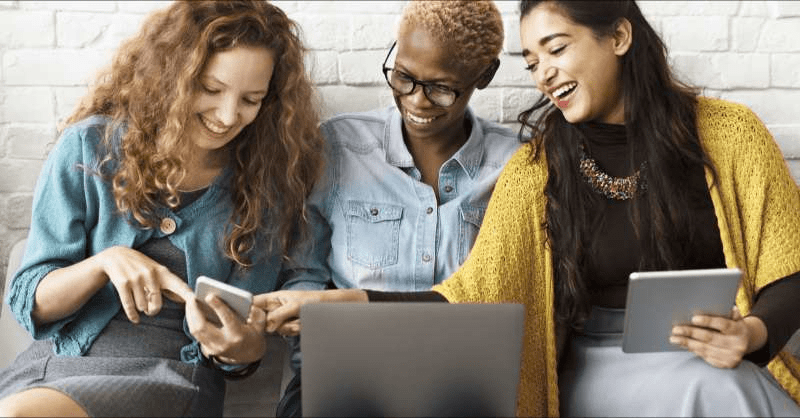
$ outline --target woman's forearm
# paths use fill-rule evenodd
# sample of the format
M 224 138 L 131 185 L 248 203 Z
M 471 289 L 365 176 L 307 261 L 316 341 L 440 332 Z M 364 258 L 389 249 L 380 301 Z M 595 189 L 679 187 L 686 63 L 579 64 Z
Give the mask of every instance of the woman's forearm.
M 55 270 L 46 275 L 38 285 L 35 292 L 35 300 L 31 318 L 38 324 L 43 324 L 59 320 L 73 314 L 82 306 L 101 288 L 107 283 L 108 279 L 95 255 L 73 265 Z
M 361 289 L 333 289 L 331 290 L 323 291 L 322 294 L 321 301 L 326 302 L 369 302 L 368 296 L 366 291 Z

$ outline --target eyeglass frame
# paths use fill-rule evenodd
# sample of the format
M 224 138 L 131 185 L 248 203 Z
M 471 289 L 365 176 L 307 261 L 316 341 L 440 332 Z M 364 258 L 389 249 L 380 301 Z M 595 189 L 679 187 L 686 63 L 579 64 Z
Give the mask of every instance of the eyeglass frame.
M 423 93 L 428 101 L 437 106 L 445 108 L 452 106 L 464 92 L 445 85 L 434 82 L 428 82 L 419 80 L 404 72 L 391 67 L 387 67 L 386 65 L 392 52 L 397 44 L 396 39 L 391 46 L 382 65 L 382 72 L 387 83 L 393 91 L 397 92 L 403 96 L 413 94 L 418 85 L 422 87 Z M 388 73 L 390 70 L 400 73 L 411 81 L 412 85 L 412 89 L 407 93 L 401 93 L 393 86 L 389 80 Z M 429 97 L 428 91 L 431 87 L 435 87 L 452 92 L 454 95 L 453 102 L 447 105 L 442 105 L 437 103 Z M 493 76 L 500 64 L 499 59 L 495 58 L 489 68 L 481 72 L 474 80 L 467 84 L 466 90 L 478 82 L 491 70 Z

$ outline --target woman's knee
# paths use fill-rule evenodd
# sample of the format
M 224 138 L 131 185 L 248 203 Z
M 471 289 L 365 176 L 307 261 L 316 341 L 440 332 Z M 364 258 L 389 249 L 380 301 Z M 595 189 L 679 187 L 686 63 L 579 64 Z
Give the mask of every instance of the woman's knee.
M 56 390 L 47 388 L 32 388 L 8 396 L 0 400 L 0 416 L 5 417 L 88 417 L 86 411 L 70 397 Z

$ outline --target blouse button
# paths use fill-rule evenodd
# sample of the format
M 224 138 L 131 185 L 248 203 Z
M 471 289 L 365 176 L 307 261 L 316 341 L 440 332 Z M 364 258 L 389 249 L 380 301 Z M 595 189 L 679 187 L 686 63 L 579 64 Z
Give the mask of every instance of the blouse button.
M 453 187 L 449 185 L 447 185 L 447 187 L 446 185 L 444 189 L 445 191 L 445 192 L 449 193 L 453 191 Z
M 160 227 L 161 232 L 168 235 L 173 233 L 176 229 L 176 222 L 172 219 L 168 217 L 164 217 L 161 222 Z
M 377 216 L 379 214 L 379 210 L 376 208 L 372 208 L 370 211 L 371 215 L 373 216 Z
M 431 260 L 431 256 L 428 254 L 424 254 L 422 258 L 424 262 L 429 262 Z
M 432 207 L 428 207 L 426 210 L 427 215 L 428 214 L 432 214 L 433 213 L 433 209 Z

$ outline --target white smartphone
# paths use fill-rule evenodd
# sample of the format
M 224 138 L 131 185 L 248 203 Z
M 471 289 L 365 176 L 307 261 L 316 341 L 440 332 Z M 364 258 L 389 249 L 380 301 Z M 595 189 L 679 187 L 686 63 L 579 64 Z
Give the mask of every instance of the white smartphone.
M 252 293 L 248 291 L 205 276 L 199 276 L 196 281 L 195 292 L 196 298 L 201 302 L 201 306 L 208 317 L 218 323 L 220 322 L 213 310 L 205 304 L 204 300 L 208 294 L 214 294 L 223 301 L 244 320 L 248 317 L 253 298 Z

